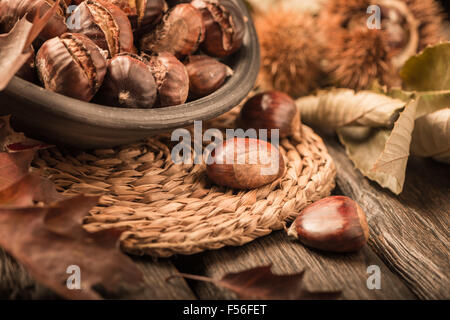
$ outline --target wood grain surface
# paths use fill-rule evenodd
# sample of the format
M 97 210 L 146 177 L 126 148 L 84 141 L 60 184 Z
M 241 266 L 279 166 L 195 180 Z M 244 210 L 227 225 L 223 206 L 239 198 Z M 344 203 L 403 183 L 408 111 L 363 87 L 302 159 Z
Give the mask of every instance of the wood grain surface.
M 368 246 L 355 254 L 331 254 L 309 249 L 287 237 L 284 231 L 279 231 L 241 247 L 228 247 L 191 256 L 179 256 L 169 259 L 133 258 L 144 273 L 144 282 L 139 290 L 130 291 L 119 298 L 128 299 L 236 299 L 233 293 L 210 284 L 176 279 L 166 282 L 167 277 L 178 272 L 197 274 L 220 278 L 228 272 L 237 272 L 253 267 L 272 264 L 274 273 L 283 274 L 296 273 L 306 268 L 304 286 L 311 291 L 342 290 L 342 299 L 450 299 L 450 283 L 448 277 L 450 270 L 449 253 L 450 171 L 448 166 L 426 159 L 411 158 L 408 166 L 404 192 L 398 197 L 366 179 L 357 171 L 334 136 L 326 137 L 327 146 L 337 166 L 337 187 L 334 193 L 347 195 L 359 202 L 367 215 L 371 233 Z M 0 250 L 0 299 L 53 299 L 57 296 L 31 279 L 27 272 L 8 255 Z M 366 284 L 368 276 L 367 267 L 375 264 L 381 268 L 381 290 L 369 290 Z

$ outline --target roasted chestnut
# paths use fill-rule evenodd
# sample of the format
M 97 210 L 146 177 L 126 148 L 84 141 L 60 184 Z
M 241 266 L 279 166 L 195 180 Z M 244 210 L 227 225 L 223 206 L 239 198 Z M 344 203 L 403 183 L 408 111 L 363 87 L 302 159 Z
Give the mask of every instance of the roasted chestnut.
M 46 89 L 74 98 L 86 101 L 90 101 L 102 84 L 106 71 L 106 60 L 101 51 L 89 38 L 81 34 L 76 34 L 66 33 L 60 37 L 56 37 L 45 42 L 39 50 L 36 57 L 36 65 L 39 77 Z
M 167 11 L 167 3 L 163 0 L 105 0 L 105 1 L 115 5 L 121 9 L 128 17 L 131 23 L 133 30 L 145 30 L 152 26 L 160 21 L 164 12 Z
M 189 79 L 187 71 L 184 65 L 173 55 L 169 53 L 163 52 L 161 53 L 157 53 L 150 55 L 143 54 L 143 57 L 150 63 L 157 86 L 158 92 L 158 106 L 161 107 L 173 106 L 185 103 L 188 97 L 189 91 Z
M 255 95 L 246 102 L 241 110 L 238 120 L 238 125 L 244 129 L 248 129 L 252 128 L 257 130 L 262 129 L 268 129 L 267 138 L 271 138 L 271 129 L 279 129 L 279 137 L 283 138 L 300 133 L 300 114 L 298 111 L 294 100 L 288 95 L 278 91 L 270 91 Z
M 233 74 L 233 72 L 231 68 L 211 57 L 203 55 L 201 55 L 187 57 L 185 65 L 189 76 L 190 94 L 195 97 L 202 97 L 210 94 L 220 88 L 224 83 L 227 78 Z
M 249 138 L 233 138 L 227 140 L 213 150 L 208 158 L 206 171 L 209 178 L 216 184 L 232 188 L 241 189 L 248 189 L 257 188 L 270 183 L 283 176 L 285 171 L 285 164 L 283 156 L 278 149 L 268 142 L 261 140 Z
M 221 57 L 229 55 L 237 51 L 242 45 L 245 32 L 245 19 L 238 7 L 232 0 L 193 0 L 191 3 L 194 7 L 200 10 L 202 14 L 206 32 L 204 40 L 202 44 L 202 50 L 212 56 Z
M 177 57 L 181 57 L 192 54 L 198 49 L 199 45 L 203 39 L 204 33 L 204 26 L 202 16 L 200 12 L 189 4 L 179 4 L 170 10 L 163 18 L 160 24 L 151 32 L 143 36 L 141 40 L 141 50 L 148 53 L 159 52 L 168 52 L 173 54 Z
M 0 23 L 3 32 L 8 32 L 13 28 L 17 21 L 27 14 L 27 20 L 28 18 L 31 22 L 37 14 L 44 15 L 56 2 L 52 0 L 0 0 Z M 65 22 L 65 3 L 60 1 L 60 7 L 51 18 L 40 34 L 38 38 L 44 41 L 59 36 L 67 31 L 67 28 Z
M 140 57 L 133 54 L 125 53 L 117 55 L 108 61 L 107 73 L 102 86 L 96 97 L 98 101 L 104 104 L 112 106 L 117 106 L 127 108 L 152 108 L 157 98 L 157 90 L 151 67 L 148 62 Z
M 125 13 L 118 7 L 104 0 L 86 0 L 80 4 L 72 14 L 78 17 L 79 21 L 79 27 L 75 24 L 71 32 L 84 34 L 97 44 L 100 48 L 109 52 L 110 58 L 119 53 L 126 52 L 134 52 L 133 34 L 130 21 Z

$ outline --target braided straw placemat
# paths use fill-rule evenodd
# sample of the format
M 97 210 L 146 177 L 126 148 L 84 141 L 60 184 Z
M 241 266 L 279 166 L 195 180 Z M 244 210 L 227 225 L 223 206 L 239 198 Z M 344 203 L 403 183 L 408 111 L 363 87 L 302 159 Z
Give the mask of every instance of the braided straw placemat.
M 210 184 L 206 175 L 204 165 L 177 165 L 172 162 L 170 135 L 161 135 L 139 143 L 113 149 L 78 152 L 54 148 L 41 151 L 34 164 L 42 170 L 57 185 L 58 189 L 68 195 L 84 194 L 93 195 L 103 195 L 98 206 L 93 209 L 85 221 L 87 230 L 92 231 L 118 227 L 126 229 L 121 238 L 122 249 L 131 254 L 166 257 L 176 254 L 192 254 L 229 245 L 239 246 L 284 227 L 286 222 L 295 218 L 301 209 L 310 203 L 329 195 L 334 187 L 335 166 L 322 141 L 308 126 L 302 126 L 301 139 L 296 138 L 280 140 L 281 151 L 286 159 L 287 169 L 283 178 L 259 189 L 242 191 L 228 189 Z M 204 124 L 203 128 L 234 128 L 234 120 L 240 108 L 236 108 L 222 116 Z

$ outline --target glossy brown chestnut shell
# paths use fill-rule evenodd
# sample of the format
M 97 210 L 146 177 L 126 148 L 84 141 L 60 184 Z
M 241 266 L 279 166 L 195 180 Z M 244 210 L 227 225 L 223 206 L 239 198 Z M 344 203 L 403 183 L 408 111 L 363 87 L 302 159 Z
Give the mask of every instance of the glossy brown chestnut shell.
M 158 92 L 158 107 L 165 107 L 177 105 L 185 103 L 188 97 L 189 91 L 189 79 L 187 71 L 185 67 L 174 55 L 164 52 L 154 54 L 152 55 L 142 55 L 150 63 L 157 86 Z
M 251 189 L 260 187 L 273 182 L 284 175 L 285 169 L 285 164 L 283 156 L 277 148 L 268 142 L 261 140 L 250 138 L 233 138 L 227 140 L 215 148 L 209 156 L 207 162 L 207 167 L 206 172 L 211 181 L 218 185 L 238 189 Z
M 102 86 L 96 97 L 101 103 L 111 106 L 115 106 L 127 108 L 151 108 L 155 103 L 157 96 L 157 90 L 151 67 L 147 61 L 135 55 L 126 53 L 117 55 L 108 61 L 107 73 Z
M 199 98 L 210 94 L 214 92 L 222 86 L 228 77 L 232 76 L 233 72 L 231 68 L 211 57 L 202 55 L 188 57 L 185 64 L 189 77 L 190 92 L 192 96 Z
M 279 129 L 279 137 L 284 138 L 296 134 L 300 134 L 300 114 L 298 111 L 294 100 L 288 95 L 278 91 L 270 91 L 255 95 L 246 102 L 241 110 L 238 120 L 238 125 L 244 129 L 248 129 L 252 128 L 257 130 L 262 129 L 269 129 L 267 136 L 271 137 L 271 129 Z
M 119 53 L 126 52 L 133 52 L 134 50 L 132 27 L 130 21 L 125 13 L 118 7 L 110 3 L 103 0 L 86 0 L 80 4 L 73 14 L 79 17 L 80 22 L 79 29 L 74 29 L 70 31 L 72 32 L 84 34 L 97 44 L 100 48 L 109 52 L 110 58 Z
M 13 28 L 16 22 L 27 14 L 27 19 L 32 21 L 37 14 L 44 15 L 49 10 L 50 10 L 55 1 L 51 0 L 0 0 L 0 25 L 3 32 L 7 33 Z M 60 7 L 51 18 L 39 35 L 39 39 L 43 41 L 59 36 L 68 31 L 65 22 L 65 14 L 64 10 L 65 6 L 65 2 L 60 2 Z
M 199 45 L 203 39 L 204 33 L 204 26 L 202 16 L 199 10 L 188 4 L 179 4 L 170 10 L 163 18 L 160 24 L 151 32 L 145 35 L 141 39 L 141 50 L 148 53 L 159 52 L 168 52 L 173 54 L 178 57 L 182 57 L 193 53 L 198 49 Z
M 46 89 L 74 98 L 86 101 L 90 101 L 102 84 L 106 71 L 106 60 L 101 51 L 90 39 L 83 35 L 67 33 L 60 37 L 56 37 L 45 42 L 39 50 L 36 56 L 36 65 L 40 79 Z
M 245 32 L 245 19 L 238 7 L 232 0 L 193 0 L 191 3 L 194 7 L 200 10 L 203 16 L 203 20 L 205 25 L 205 38 L 201 47 L 208 55 L 219 57 L 227 56 L 237 51 L 242 45 Z
M 343 196 L 332 196 L 320 200 L 306 207 L 300 214 L 290 228 L 288 232 L 289 235 L 298 239 L 307 246 L 322 250 L 336 252 L 352 252 L 361 249 L 366 243 L 369 237 L 369 230 L 365 214 L 358 204 L 350 198 Z

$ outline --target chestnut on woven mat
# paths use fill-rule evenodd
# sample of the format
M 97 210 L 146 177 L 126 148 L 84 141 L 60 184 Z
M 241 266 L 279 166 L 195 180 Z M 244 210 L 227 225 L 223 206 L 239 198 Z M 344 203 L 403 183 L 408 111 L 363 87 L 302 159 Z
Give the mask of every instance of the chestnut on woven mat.
M 235 246 L 242 245 L 284 227 L 285 222 L 294 219 L 296 214 L 309 203 L 330 195 L 335 185 L 335 166 L 322 141 L 308 126 L 302 126 L 302 138 L 284 139 L 279 143 L 286 162 L 286 173 L 282 178 L 270 184 L 254 190 L 233 190 L 214 185 L 206 178 L 205 165 L 177 165 L 172 162 L 170 152 L 170 135 L 157 136 L 146 141 L 114 149 L 96 150 L 89 153 L 73 153 L 55 148 L 41 152 L 35 162 L 58 187 L 68 195 L 80 194 L 103 195 L 98 206 L 94 208 L 86 219 L 86 228 L 90 231 L 119 227 L 127 227 L 121 238 L 122 249 L 131 254 L 168 257 L 174 254 L 193 254 L 206 250 L 217 249 L 227 245 Z M 206 124 L 203 129 L 211 128 L 233 128 L 239 107 Z

